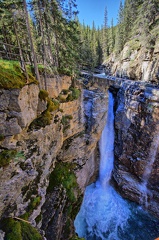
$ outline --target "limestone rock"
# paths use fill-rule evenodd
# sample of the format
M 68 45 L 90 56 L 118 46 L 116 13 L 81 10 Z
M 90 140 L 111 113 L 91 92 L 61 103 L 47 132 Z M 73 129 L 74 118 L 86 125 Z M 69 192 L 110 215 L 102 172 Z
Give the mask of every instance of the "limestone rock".
M 31 85 L 27 85 L 21 89 L 3 90 L 1 90 L 0 99 L 0 107 L 1 111 L 0 116 L 0 134 L 4 136 L 12 136 L 17 134 L 21 132 L 23 128 L 30 124 L 33 119 L 37 117 L 37 113 L 38 95 L 39 91 L 38 86 L 34 84 L 29 84 Z
M 49 95 L 51 98 L 55 98 L 58 97 L 58 96 L 63 89 L 69 89 L 70 85 L 71 87 L 72 82 L 71 77 L 67 76 L 57 76 L 53 78 L 47 78 L 47 89 L 49 93 Z
M 14 149 L 18 150 L 16 156 L 10 160 L 10 165 L 0 168 L 0 180 L 1 184 L 0 189 L 0 213 L 1 217 L 8 217 L 21 216 L 29 212 L 29 220 L 33 226 L 37 226 L 45 231 L 47 237 L 51 235 L 56 237 L 63 236 L 63 230 L 67 220 L 70 219 L 71 233 L 73 235 L 73 222 L 69 215 L 63 210 L 70 207 L 68 197 L 65 190 L 62 186 L 51 193 L 47 193 L 47 189 L 49 184 L 49 177 L 58 163 L 71 163 L 73 166 L 73 171 L 77 178 L 79 190 L 74 193 L 76 197 L 82 194 L 87 185 L 96 179 L 98 172 L 98 149 L 97 144 L 106 121 L 105 117 L 107 110 L 107 94 L 101 92 L 96 90 L 85 90 L 81 92 L 81 97 L 73 101 L 60 104 L 60 110 L 53 111 L 50 125 L 36 129 L 28 130 L 29 125 L 46 107 L 46 103 L 39 100 L 39 90 L 37 86 L 33 84 L 20 89 L 6 90 L 1 90 L 0 99 L 1 97 L 0 106 L 0 134 L 5 137 L 1 142 L 1 148 L 10 150 Z M 58 82 L 52 79 L 50 90 L 51 97 L 58 95 L 61 90 L 69 88 L 71 84 L 70 78 L 65 77 Z M 68 121 L 68 125 L 65 129 L 65 117 Z M 77 206 L 81 203 L 79 200 Z M 42 213 L 42 219 L 39 218 Z M 54 225 L 58 226 L 55 229 Z M 54 87 L 57 83 L 57 87 Z
M 152 49 L 148 50 L 140 43 L 138 39 L 131 39 L 130 41 L 126 43 L 122 51 L 118 57 L 117 55 L 115 61 L 111 60 L 115 58 L 113 54 L 109 57 L 105 63 L 105 64 L 110 66 L 111 68 L 111 74 L 119 77 L 123 77 L 128 78 L 134 80 L 140 80 L 145 81 L 154 82 L 158 83 L 158 77 L 156 78 L 158 72 L 159 54 L 158 56 L 159 48 L 159 43 L 157 38 L 156 41 L 153 51 Z

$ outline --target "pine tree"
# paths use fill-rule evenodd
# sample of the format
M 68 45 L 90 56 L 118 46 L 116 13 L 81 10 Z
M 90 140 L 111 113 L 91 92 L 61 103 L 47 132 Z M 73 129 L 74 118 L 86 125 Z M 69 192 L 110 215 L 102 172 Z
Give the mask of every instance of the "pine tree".
M 113 18 L 111 21 L 111 25 L 109 38 L 110 48 L 110 53 L 114 50 L 115 42 L 115 31 L 113 22 Z
M 124 44 L 124 30 L 123 26 L 124 22 L 124 10 L 123 5 L 121 0 L 120 3 L 120 4 L 118 16 L 118 22 L 116 34 L 115 43 L 115 51 L 116 53 L 120 53 L 122 51 Z
M 108 19 L 107 8 L 105 8 L 104 17 L 104 24 L 102 30 L 102 44 L 103 56 L 103 60 L 105 60 L 109 54 L 109 50 L 108 37 Z
M 154 47 L 155 40 L 153 35 L 152 37 L 151 34 L 151 26 L 153 26 L 155 22 L 155 20 L 158 14 L 159 4 L 158 0 L 144 0 L 139 11 L 139 16 L 140 32 L 142 39 L 143 45 L 147 47 L 145 48 L 150 48 L 150 49 Z M 142 18 L 141 16 L 142 14 Z

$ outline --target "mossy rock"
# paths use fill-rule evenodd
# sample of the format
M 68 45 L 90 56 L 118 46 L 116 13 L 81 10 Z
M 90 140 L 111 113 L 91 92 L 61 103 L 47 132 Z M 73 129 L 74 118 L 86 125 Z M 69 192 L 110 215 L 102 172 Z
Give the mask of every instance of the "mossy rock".
M 18 61 L 14 61 L 4 60 L 0 59 L 0 89 L 4 88 L 5 89 L 21 88 L 27 84 L 29 83 L 33 83 L 38 84 L 37 80 L 35 78 L 32 73 L 31 67 L 29 64 L 27 67 L 27 71 L 29 79 L 28 78 L 28 82 L 24 73 L 21 69 L 20 64 Z
M 46 90 L 42 89 L 43 90 L 40 90 L 39 94 L 39 98 L 42 100 L 46 101 L 49 95 L 49 94 Z
M 25 213 L 22 215 L 20 217 L 25 220 L 29 220 L 28 219 L 35 209 L 37 209 L 38 205 L 40 204 L 41 198 L 40 196 L 36 196 L 38 197 L 31 198 L 31 200 L 27 208 L 26 213 Z
M 80 95 L 80 90 L 76 88 L 71 87 L 70 89 L 71 91 L 70 95 L 69 93 L 66 99 L 66 101 L 73 101 L 78 99 Z
M 6 218 L 1 221 L 1 229 L 5 232 L 5 236 L 4 240 L 41 240 L 43 239 L 39 232 L 33 227 L 28 223 L 21 221 L 10 218 Z
M 43 127 L 47 127 L 46 126 L 51 124 L 52 116 L 50 112 L 46 110 L 39 116 L 39 117 L 34 120 L 33 121 L 30 125 L 29 128 L 29 130 L 33 130 L 35 129 L 37 130 Z
M 5 139 L 4 135 L 0 134 L 0 141 L 3 141 Z
M 73 117 L 72 115 L 64 115 L 66 116 L 62 116 L 62 118 L 61 122 L 63 126 L 63 132 L 65 132 L 69 127 L 70 129 L 70 120 L 74 118 Z
M 53 100 L 49 99 L 47 105 L 47 109 L 50 113 L 51 112 L 55 111 L 59 109 L 59 105 L 60 105 L 58 100 L 52 99 Z
M 2 150 L 4 151 L 0 152 L 0 167 L 4 167 L 8 165 L 9 165 L 10 161 L 14 158 L 15 158 L 15 157 L 17 153 L 17 151 L 15 150 Z
M 49 181 L 49 185 L 47 189 L 47 192 L 51 192 L 53 191 L 55 187 L 62 185 L 66 190 L 68 198 L 71 201 L 69 202 L 74 202 L 76 199 L 74 195 L 74 193 L 73 189 L 77 187 L 78 187 L 75 174 L 71 170 L 72 165 L 68 163 L 63 163 L 59 162 L 61 163 L 57 163 L 55 168 L 51 174 L 50 177 Z
M 58 101 L 58 100 L 47 98 L 47 109 L 43 112 L 42 112 L 40 116 L 39 116 L 35 119 L 33 120 L 31 124 L 30 124 L 28 129 L 31 130 L 37 129 L 35 130 L 37 130 L 43 127 L 43 128 L 46 127 L 46 126 L 51 124 L 52 117 L 51 112 L 53 112 L 59 109 L 59 105 L 60 105 Z

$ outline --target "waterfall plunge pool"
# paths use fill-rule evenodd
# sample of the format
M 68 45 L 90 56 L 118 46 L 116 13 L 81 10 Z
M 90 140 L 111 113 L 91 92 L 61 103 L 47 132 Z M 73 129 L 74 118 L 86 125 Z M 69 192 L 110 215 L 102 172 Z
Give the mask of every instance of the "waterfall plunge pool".
M 111 173 L 113 169 L 114 155 L 113 151 L 114 147 L 114 117 L 113 108 L 114 104 L 113 95 L 109 92 L 109 99 L 107 119 L 106 124 L 104 129 L 99 143 L 100 155 L 100 163 L 99 178 L 97 181 L 86 188 L 82 205 L 74 223 L 76 232 L 78 236 L 87 240 L 153 240 L 159 236 L 159 220 L 155 218 L 142 209 L 139 205 L 126 200 L 121 197 L 110 184 Z

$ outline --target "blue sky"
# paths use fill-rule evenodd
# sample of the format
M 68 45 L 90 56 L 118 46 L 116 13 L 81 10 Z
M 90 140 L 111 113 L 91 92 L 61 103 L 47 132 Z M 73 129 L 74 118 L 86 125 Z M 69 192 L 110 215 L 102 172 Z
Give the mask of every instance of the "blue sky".
M 108 17 L 108 25 L 112 24 L 111 23 L 111 21 L 112 17 L 114 21 L 114 25 L 116 24 L 117 20 L 117 16 L 120 3 L 120 0 L 76 0 L 76 2 L 78 6 L 79 13 L 78 17 L 80 22 L 83 23 L 84 20 L 85 25 L 89 25 L 92 26 L 93 19 L 96 27 L 100 26 L 103 24 L 104 20 L 104 13 L 105 7 L 107 7 Z M 124 3 L 124 0 L 121 1 Z

